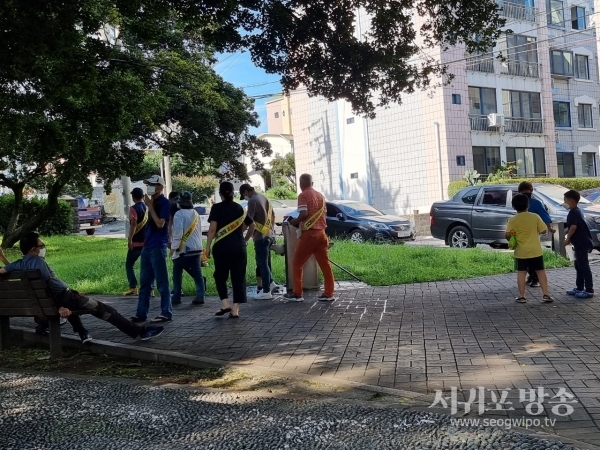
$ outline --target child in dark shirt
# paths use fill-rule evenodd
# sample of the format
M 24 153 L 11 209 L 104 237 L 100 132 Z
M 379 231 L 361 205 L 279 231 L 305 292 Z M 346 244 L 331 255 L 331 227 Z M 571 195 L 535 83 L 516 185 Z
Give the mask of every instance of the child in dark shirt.
M 580 200 L 580 194 L 576 191 L 570 190 L 564 193 L 564 201 L 568 206 L 570 210 L 567 217 L 567 221 L 568 233 L 565 239 L 565 245 L 573 245 L 575 257 L 576 281 L 576 287 L 566 293 L 573 296 L 583 299 L 591 298 L 594 292 L 593 287 L 593 280 L 588 258 L 588 253 L 590 253 L 593 247 L 592 238 L 589 228 L 586 223 L 582 211 L 577 207 Z

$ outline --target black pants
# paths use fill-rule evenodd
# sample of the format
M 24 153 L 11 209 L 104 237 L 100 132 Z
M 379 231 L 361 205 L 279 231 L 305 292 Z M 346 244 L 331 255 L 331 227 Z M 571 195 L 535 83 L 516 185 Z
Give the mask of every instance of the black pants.
M 230 249 L 217 247 L 213 249 L 214 269 L 214 277 L 217 290 L 220 299 L 228 299 L 227 279 L 231 276 L 233 295 L 233 303 L 247 303 L 246 292 L 246 276 L 247 254 L 246 247 Z
M 592 293 L 594 292 L 593 285 L 593 279 L 592 274 L 589 263 L 588 254 L 588 250 L 586 249 L 579 250 L 576 248 L 574 249 L 576 276 L 576 286 L 577 290 L 581 291 L 585 289 L 586 292 Z
M 529 279 L 528 281 L 533 283 L 534 282 L 539 282 L 539 279 L 535 270 L 528 268 L 528 275 Z
M 92 298 L 80 295 L 77 291 L 68 290 L 55 297 L 58 306 L 67 308 L 74 311 L 81 310 L 92 310 L 92 315 L 111 324 L 130 337 L 135 338 L 139 336 L 143 330 L 142 326 L 135 324 L 121 315 L 111 306 L 95 300 Z M 69 318 L 75 332 L 79 332 L 79 330 L 85 330 L 79 316 L 72 314 Z

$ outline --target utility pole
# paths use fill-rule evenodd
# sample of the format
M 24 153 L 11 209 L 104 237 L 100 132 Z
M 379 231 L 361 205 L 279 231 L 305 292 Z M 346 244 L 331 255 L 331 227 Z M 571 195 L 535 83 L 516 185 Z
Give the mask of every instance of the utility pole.
M 165 185 L 166 183 L 165 189 L 168 195 L 172 190 L 171 168 L 170 162 L 170 158 L 169 156 L 165 156 L 163 157 L 164 169 L 164 173 Z
M 124 209 L 123 214 L 124 212 L 125 226 L 125 233 L 126 237 L 129 236 L 130 223 L 128 217 L 129 219 L 129 210 L 132 205 L 131 198 L 131 178 L 126 176 L 121 177 L 122 192 Z

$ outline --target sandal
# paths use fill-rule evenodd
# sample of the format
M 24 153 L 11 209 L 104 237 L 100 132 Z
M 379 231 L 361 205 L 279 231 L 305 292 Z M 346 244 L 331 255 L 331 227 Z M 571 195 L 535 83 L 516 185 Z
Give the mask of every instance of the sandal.
M 518 303 L 526 303 L 527 301 L 525 297 L 519 297 L 514 300 Z
M 152 323 L 161 323 L 170 322 L 172 319 L 166 317 L 161 315 L 160 315 L 149 321 Z
M 231 312 L 231 308 L 223 308 L 221 309 L 215 313 L 215 316 L 222 316 L 229 312 Z
M 548 295 L 544 295 L 542 299 L 542 302 L 545 303 L 549 303 L 553 302 L 553 298 L 552 297 Z
M 233 315 L 231 312 L 229 315 L 230 320 L 231 319 L 237 319 L 241 316 L 237 315 Z

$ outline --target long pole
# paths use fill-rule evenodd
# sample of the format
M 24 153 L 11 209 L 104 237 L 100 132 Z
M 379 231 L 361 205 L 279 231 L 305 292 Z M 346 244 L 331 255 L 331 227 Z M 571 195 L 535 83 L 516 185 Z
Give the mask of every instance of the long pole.
M 438 122 L 434 122 L 436 130 L 436 138 L 437 156 L 437 160 L 439 176 L 439 180 L 440 200 L 444 200 L 443 178 L 442 165 L 441 153 L 440 130 L 440 125 Z
M 165 188 L 168 194 L 172 191 L 172 183 L 171 172 L 170 157 L 168 156 L 164 156 L 164 177 L 166 185 Z
M 126 236 L 129 236 L 130 223 L 128 219 L 129 215 L 129 210 L 132 205 L 130 191 L 131 193 L 131 181 L 130 177 L 125 176 L 121 177 L 122 192 L 124 209 L 123 214 L 124 212 L 125 226 L 125 232 Z

